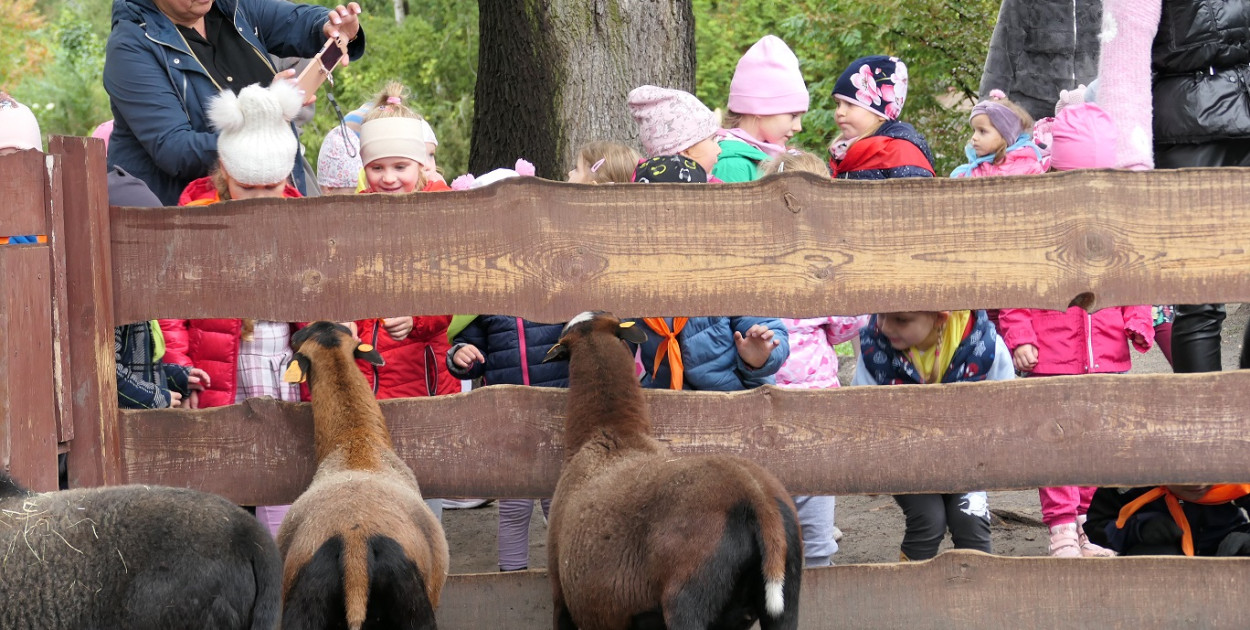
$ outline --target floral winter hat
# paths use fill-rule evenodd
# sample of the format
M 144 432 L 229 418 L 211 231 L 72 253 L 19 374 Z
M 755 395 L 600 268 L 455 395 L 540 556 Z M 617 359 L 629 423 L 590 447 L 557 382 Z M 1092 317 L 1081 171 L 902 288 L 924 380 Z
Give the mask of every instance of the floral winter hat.
M 900 58 L 881 55 L 863 57 L 852 62 L 837 80 L 832 95 L 836 98 L 864 108 L 887 120 L 897 120 L 901 114 L 908 89 L 908 72 L 905 64 Z

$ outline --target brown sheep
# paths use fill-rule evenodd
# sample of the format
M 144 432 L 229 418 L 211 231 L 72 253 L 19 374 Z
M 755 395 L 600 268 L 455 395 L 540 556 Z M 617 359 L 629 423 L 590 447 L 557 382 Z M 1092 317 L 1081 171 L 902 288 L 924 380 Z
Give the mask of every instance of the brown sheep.
M 413 471 L 395 454 L 382 412 L 355 360 L 361 358 L 380 365 L 382 359 L 372 347 L 358 343 L 344 325 L 318 321 L 292 335 L 294 355 L 285 378 L 291 382 L 307 380 L 311 390 L 318 467 L 310 487 L 294 502 L 278 533 L 278 546 L 285 561 L 283 580 L 283 630 L 348 627 L 354 630 L 365 628 L 436 628 L 434 615 L 449 566 L 448 547 L 440 524 L 423 500 Z
M 565 426 L 566 460 L 554 495 L 549 524 L 549 570 L 554 598 L 554 629 L 621 630 L 640 627 L 685 630 L 713 628 L 747 629 L 758 620 L 763 630 L 796 628 L 803 555 L 796 512 L 789 493 L 770 473 L 751 461 L 731 456 L 673 457 L 665 446 L 650 436 L 651 421 L 635 371 L 634 359 L 621 339 L 641 343 L 646 334 L 606 313 L 585 313 L 572 320 L 547 359 L 569 358 L 570 381 Z

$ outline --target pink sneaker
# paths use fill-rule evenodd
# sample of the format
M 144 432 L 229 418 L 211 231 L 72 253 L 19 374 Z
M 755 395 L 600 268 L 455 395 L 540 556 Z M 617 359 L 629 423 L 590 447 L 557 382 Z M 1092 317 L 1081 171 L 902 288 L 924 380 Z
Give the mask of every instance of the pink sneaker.
M 1077 521 L 1078 539 L 1081 555 L 1085 557 L 1109 558 L 1117 555 L 1115 551 L 1100 546 L 1091 542 L 1086 535 L 1083 528 L 1087 519 L 1087 515 L 1079 515 Z
M 1049 553 L 1051 557 L 1070 558 L 1082 557 L 1082 555 L 1076 523 L 1069 523 L 1054 526 L 1050 528 Z

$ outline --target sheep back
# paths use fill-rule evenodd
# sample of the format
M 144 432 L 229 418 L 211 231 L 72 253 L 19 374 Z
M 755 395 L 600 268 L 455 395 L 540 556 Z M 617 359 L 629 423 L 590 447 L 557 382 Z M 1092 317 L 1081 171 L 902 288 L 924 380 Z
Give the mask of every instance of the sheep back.
M 0 628 L 78 629 L 83 628 L 175 629 L 182 628 L 276 628 L 280 609 L 280 556 L 271 536 L 254 517 L 219 496 L 186 489 L 136 485 L 11 496 L 0 502 L 0 546 L 4 579 L 0 581 Z
M 752 617 L 763 611 L 752 602 L 763 601 L 762 547 L 760 522 L 780 516 L 785 529 L 785 602 L 791 613 L 796 608 L 803 552 L 792 500 L 781 484 L 763 468 L 749 460 L 721 455 L 674 458 L 666 452 L 615 453 L 587 444 L 566 464 L 553 499 L 549 533 L 549 572 L 568 612 L 583 630 L 626 628 L 634 617 L 673 608 L 682 593 L 707 601 L 723 600 L 725 614 Z M 754 593 L 749 597 L 734 591 L 735 584 Z

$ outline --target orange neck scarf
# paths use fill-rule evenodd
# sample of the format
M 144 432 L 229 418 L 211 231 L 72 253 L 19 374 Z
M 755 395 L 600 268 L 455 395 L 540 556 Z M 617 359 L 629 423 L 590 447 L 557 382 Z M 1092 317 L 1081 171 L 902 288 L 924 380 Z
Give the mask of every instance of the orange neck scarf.
M 645 324 L 664 338 L 656 352 L 652 375 L 656 374 L 665 357 L 668 357 L 671 376 L 670 388 L 676 390 L 683 390 L 684 370 L 681 352 L 676 337 L 682 330 L 688 321 L 687 317 L 673 317 L 673 327 L 671 331 L 664 318 L 644 318 Z
M 1116 523 L 1117 529 L 1122 529 L 1130 517 L 1146 504 L 1163 496 L 1169 512 L 1182 531 L 1182 550 L 1186 556 L 1195 556 L 1192 532 L 1178 497 L 1164 485 L 1150 490 L 1124 506 L 1119 513 Z M 1234 500 L 1250 494 L 1250 484 L 1219 484 L 1213 486 L 1201 497 L 1191 502 L 1207 505 L 1216 505 Z

